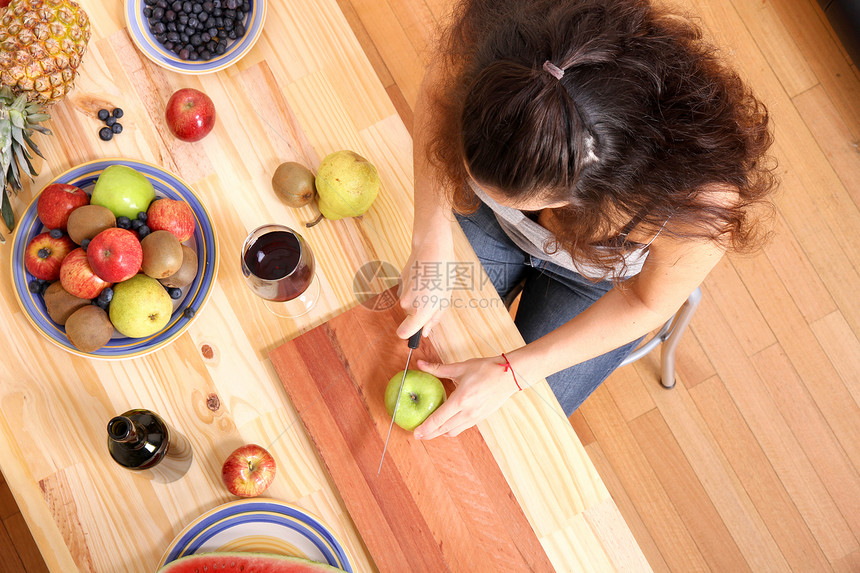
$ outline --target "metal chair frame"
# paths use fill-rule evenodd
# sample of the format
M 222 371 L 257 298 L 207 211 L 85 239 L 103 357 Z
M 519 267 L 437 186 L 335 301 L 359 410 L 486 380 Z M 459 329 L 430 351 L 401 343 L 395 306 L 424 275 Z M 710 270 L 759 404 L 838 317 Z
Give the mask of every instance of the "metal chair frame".
M 659 345 L 663 344 L 661 351 L 661 384 L 666 388 L 672 388 L 675 384 L 675 353 L 683 333 L 687 328 L 701 300 L 702 294 L 698 287 L 688 298 L 679 310 L 653 337 L 642 344 L 635 350 L 621 363 L 619 367 L 628 365 L 642 358 Z

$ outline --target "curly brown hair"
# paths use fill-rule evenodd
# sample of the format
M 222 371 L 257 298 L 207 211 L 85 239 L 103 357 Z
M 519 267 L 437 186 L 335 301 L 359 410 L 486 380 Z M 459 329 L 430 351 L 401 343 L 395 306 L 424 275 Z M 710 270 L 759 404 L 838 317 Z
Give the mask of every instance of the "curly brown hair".
M 466 182 L 470 173 L 478 183 L 498 190 L 513 204 L 526 199 L 568 203 L 551 211 L 560 228 L 554 248 L 564 248 L 577 260 L 593 261 L 608 269 L 623 267 L 623 251 L 596 248 L 616 233 L 619 217 L 642 219 L 640 229 L 657 232 L 671 219 L 666 231 L 680 237 L 720 241 L 727 249 L 745 250 L 759 243 L 761 227 L 753 207 L 770 204 L 765 198 L 776 185 L 773 162 L 766 153 L 772 142 L 766 109 L 735 72 L 722 62 L 717 49 L 702 39 L 701 29 L 690 20 L 641 0 L 463 0 L 441 40 L 441 84 L 432 100 L 429 158 L 438 166 L 456 212 L 471 213 L 481 204 Z M 713 200 L 710 191 L 727 188 L 737 192 L 738 200 L 730 206 Z M 543 66 L 545 60 L 564 71 L 559 80 Z

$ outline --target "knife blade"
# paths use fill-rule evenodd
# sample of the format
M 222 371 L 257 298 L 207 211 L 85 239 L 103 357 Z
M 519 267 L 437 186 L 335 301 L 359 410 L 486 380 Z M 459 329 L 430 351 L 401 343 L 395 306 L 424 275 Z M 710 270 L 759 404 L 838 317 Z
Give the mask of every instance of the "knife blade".
M 409 351 L 403 376 L 401 380 L 391 419 L 383 451 L 378 468 L 377 477 L 380 473 L 389 441 L 395 418 L 399 405 L 404 383 L 414 349 L 418 348 L 421 339 L 423 328 L 421 328 L 408 339 L 408 343 Z

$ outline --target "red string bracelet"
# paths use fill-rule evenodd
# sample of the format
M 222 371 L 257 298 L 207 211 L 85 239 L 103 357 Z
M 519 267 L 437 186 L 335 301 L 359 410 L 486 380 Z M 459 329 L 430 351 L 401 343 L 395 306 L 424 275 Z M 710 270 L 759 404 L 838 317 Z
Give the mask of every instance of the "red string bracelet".
M 522 391 L 522 388 L 517 380 L 514 370 L 508 359 L 504 353 L 500 354 L 504 359 L 506 363 L 499 363 L 499 365 L 504 367 L 505 372 L 510 371 L 513 377 L 515 383 L 519 391 Z

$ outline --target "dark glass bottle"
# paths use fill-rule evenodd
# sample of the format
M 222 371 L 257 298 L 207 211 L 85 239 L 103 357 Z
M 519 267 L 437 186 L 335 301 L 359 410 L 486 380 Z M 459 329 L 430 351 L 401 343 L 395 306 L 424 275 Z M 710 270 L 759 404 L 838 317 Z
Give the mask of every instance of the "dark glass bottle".
M 118 464 L 130 470 L 141 471 L 148 477 L 158 482 L 167 483 L 181 478 L 189 469 L 193 458 L 192 450 L 186 438 L 167 424 L 154 412 L 143 409 L 133 409 L 111 419 L 108 424 L 108 448 L 111 456 Z

